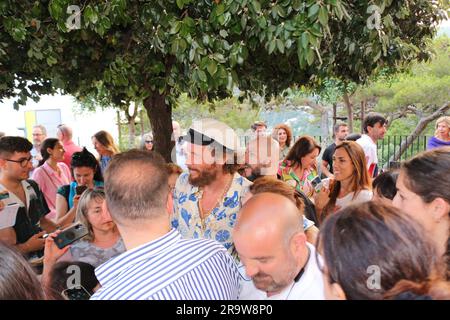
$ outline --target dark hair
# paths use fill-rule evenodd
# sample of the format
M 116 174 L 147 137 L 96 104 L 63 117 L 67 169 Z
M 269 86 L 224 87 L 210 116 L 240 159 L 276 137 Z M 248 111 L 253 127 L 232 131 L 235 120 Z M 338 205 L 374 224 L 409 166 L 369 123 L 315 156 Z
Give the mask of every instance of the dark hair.
M 384 116 L 379 113 L 371 112 L 364 118 L 363 123 L 363 127 L 364 133 L 368 133 L 367 127 L 369 126 L 374 128 L 375 124 L 379 123 L 382 125 L 387 124 L 388 121 L 387 120 Z
M 97 160 L 93 154 L 91 153 L 84 147 L 82 151 L 73 153 L 71 161 L 71 166 L 72 176 L 74 176 L 73 171 L 74 168 L 81 167 L 88 167 L 93 169 L 94 171 L 94 180 L 99 181 L 103 181 L 103 178 L 100 167 Z
M 5 136 L 0 138 L 0 155 L 5 156 L 9 156 L 15 153 L 16 152 L 20 152 L 25 153 L 31 151 L 33 147 L 32 143 L 30 142 L 26 139 L 22 137 L 16 136 Z
M 63 299 L 62 292 L 67 289 L 71 289 L 68 285 L 68 281 L 70 277 L 73 277 L 74 272 L 71 268 L 76 267 L 80 272 L 80 285 L 85 289 L 92 295 L 94 293 L 93 289 L 98 285 L 98 281 L 95 275 L 95 267 L 87 263 L 79 261 L 65 261 L 56 263 L 50 272 L 50 277 L 49 275 L 50 282 L 48 290 L 51 295 L 56 299 Z
M 411 159 L 402 163 L 400 171 L 405 173 L 405 186 L 420 197 L 426 203 L 430 203 L 437 198 L 441 198 L 450 204 L 450 147 L 442 147 L 423 152 L 417 155 Z M 450 229 L 447 244 L 447 248 L 445 257 L 447 264 L 447 279 L 450 280 Z
M 317 143 L 313 137 L 305 135 L 299 138 L 292 147 L 287 155 L 285 159 L 291 161 L 293 166 L 301 163 L 301 159 L 311 152 L 315 149 L 318 149 L 320 154 L 321 146 Z
M 348 125 L 346 123 L 340 122 L 335 124 L 333 129 L 333 133 L 337 133 L 339 131 L 340 127 L 348 127 Z
M 0 241 L 0 300 L 42 300 L 46 299 L 44 291 L 35 273 L 22 255 L 13 248 L 6 244 Z
M 427 237 L 425 230 L 407 215 L 398 211 L 393 207 L 370 201 L 360 204 L 349 206 L 328 217 L 321 227 L 318 239 L 317 246 L 322 253 L 327 269 L 330 283 L 339 283 L 348 299 L 368 299 L 372 300 L 383 299 L 385 293 L 392 288 L 401 280 L 407 280 L 417 283 L 426 281 L 436 275 L 441 276 L 443 270 L 433 244 Z M 368 283 L 374 271 L 370 271 L 370 266 L 376 266 L 376 272 L 380 273 L 378 279 L 380 279 L 379 288 L 369 288 Z
M 119 154 L 115 155 L 106 169 L 105 178 L 105 189 L 107 206 L 113 218 L 117 221 L 129 220 L 149 219 L 156 218 L 165 213 L 167 198 L 169 190 L 168 185 L 168 176 L 163 158 L 156 152 L 148 152 L 135 149 Z
M 359 139 L 360 137 L 361 139 L 361 134 L 357 133 L 352 133 L 348 135 L 347 135 L 345 139 L 345 140 L 350 141 L 355 141 Z
M 354 193 L 353 198 L 355 198 L 361 190 L 367 189 L 371 189 L 370 177 L 368 173 L 366 161 L 364 152 L 361 146 L 357 143 L 353 141 L 343 141 L 340 145 L 336 146 L 336 150 L 343 148 L 349 156 L 353 166 L 355 170 L 352 180 L 352 190 Z M 330 185 L 330 199 L 325 207 L 319 215 L 319 220 L 322 222 L 328 215 L 332 213 L 333 209 L 335 206 L 337 198 L 340 192 L 341 186 L 340 181 L 335 181 L 331 187 Z
M 396 186 L 396 182 L 398 177 L 398 171 L 385 171 L 379 175 L 373 180 L 372 184 L 373 190 L 376 190 L 376 192 L 385 198 L 393 200 L 397 192 Z
M 38 165 L 39 167 L 41 166 L 49 159 L 50 155 L 47 150 L 47 148 L 54 149 L 56 145 L 59 141 L 57 138 L 48 138 L 44 140 L 40 148 L 42 157 L 42 160 L 40 160 Z

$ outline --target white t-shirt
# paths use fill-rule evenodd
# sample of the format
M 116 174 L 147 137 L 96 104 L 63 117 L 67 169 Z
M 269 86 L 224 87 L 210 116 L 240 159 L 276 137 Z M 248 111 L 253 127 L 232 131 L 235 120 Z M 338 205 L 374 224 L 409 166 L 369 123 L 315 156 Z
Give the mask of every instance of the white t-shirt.
M 369 201 L 371 200 L 373 196 L 373 192 L 368 190 L 361 190 L 353 200 L 354 192 L 352 192 L 345 196 L 341 198 L 337 198 L 336 201 L 336 206 L 338 206 L 340 210 L 341 209 L 350 205 L 356 204 L 364 202 Z
M 377 146 L 374 142 L 368 135 L 364 134 L 363 134 L 356 142 L 363 148 L 365 155 L 367 166 L 367 168 L 372 178 L 374 176 L 373 172 L 374 174 L 375 167 L 378 163 L 377 150 Z
M 240 283 L 241 291 L 239 297 L 240 300 L 324 300 L 323 275 L 317 264 L 316 257 L 316 251 L 313 245 L 306 243 L 306 244 L 310 250 L 310 255 L 302 276 L 297 282 L 293 282 L 278 294 L 268 297 L 265 291 L 261 291 L 255 287 L 252 280 L 246 276 L 244 267 L 242 265 L 239 269 L 241 273 Z M 319 260 L 322 261 L 322 259 L 319 255 Z

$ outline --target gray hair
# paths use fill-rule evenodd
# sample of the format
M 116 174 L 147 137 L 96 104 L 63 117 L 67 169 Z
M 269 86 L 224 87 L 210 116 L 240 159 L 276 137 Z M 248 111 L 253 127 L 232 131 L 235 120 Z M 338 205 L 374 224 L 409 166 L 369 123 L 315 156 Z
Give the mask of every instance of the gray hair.
M 38 125 L 35 125 L 34 124 L 33 129 L 35 128 L 39 128 L 44 135 L 47 136 L 47 132 L 46 128 L 42 125 L 40 124 L 36 124 Z

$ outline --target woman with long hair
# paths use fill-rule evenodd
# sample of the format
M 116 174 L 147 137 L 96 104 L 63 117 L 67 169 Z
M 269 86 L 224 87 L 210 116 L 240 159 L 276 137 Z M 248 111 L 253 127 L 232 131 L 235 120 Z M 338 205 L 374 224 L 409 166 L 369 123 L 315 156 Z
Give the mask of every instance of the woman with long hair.
M 450 229 L 450 147 L 442 147 L 421 153 L 409 160 L 402 163 L 399 175 L 396 183 L 397 191 L 393 201 L 393 205 L 402 210 L 413 218 L 424 227 L 426 234 L 430 235 L 435 244 L 438 253 L 447 263 L 447 277 L 450 281 L 450 241 L 449 241 Z
M 272 137 L 274 139 L 279 142 L 279 158 L 280 160 L 284 160 L 288 153 L 291 146 L 292 141 L 293 137 L 291 128 L 288 126 L 284 124 L 277 124 L 273 130 Z
M 393 207 L 376 202 L 370 201 L 362 204 L 352 205 L 343 209 L 326 219 L 319 233 L 317 247 L 323 259 L 316 256 L 324 274 L 324 290 L 326 299 L 369 300 L 394 299 L 449 299 L 450 291 L 443 277 L 443 266 L 431 241 L 424 232 L 423 228 L 410 218 Z
M 364 202 L 372 199 L 371 183 L 366 164 L 366 161 L 363 149 L 358 143 L 351 141 L 345 141 L 336 148 L 333 157 L 333 171 L 335 178 L 334 180 L 324 179 L 324 184 L 329 184 L 329 188 L 325 186 L 316 194 L 314 201 L 319 217 L 320 222 L 324 221 L 327 216 L 351 204 Z
M 100 168 L 103 175 L 107 166 L 114 155 L 120 152 L 117 146 L 115 145 L 113 137 L 107 131 L 101 130 L 93 135 L 92 140 L 94 147 L 100 156 L 99 160 Z
M 71 182 L 71 175 L 70 170 L 63 161 L 65 152 L 63 145 L 57 138 L 48 138 L 41 144 L 41 151 L 42 159 L 39 163 L 38 167 L 33 172 L 32 179 L 37 182 L 43 194 L 50 210 L 50 213 L 45 217 L 52 219 L 52 220 L 56 218 L 56 196 L 58 188 Z
M 280 164 L 278 171 L 278 177 L 292 186 L 297 190 L 303 192 L 307 197 L 311 198 L 315 195 L 315 190 L 312 184 L 313 179 L 318 176 L 317 163 L 317 158 L 321 151 L 321 147 L 311 136 L 301 136 L 295 143 L 284 160 Z

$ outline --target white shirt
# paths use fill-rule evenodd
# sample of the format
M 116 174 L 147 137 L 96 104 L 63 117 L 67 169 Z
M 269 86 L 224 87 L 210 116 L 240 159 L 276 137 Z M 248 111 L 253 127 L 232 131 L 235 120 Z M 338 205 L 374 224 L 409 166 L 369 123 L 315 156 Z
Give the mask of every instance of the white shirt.
M 324 300 L 323 275 L 317 264 L 316 257 L 316 251 L 313 245 L 306 243 L 306 244 L 310 250 L 310 255 L 302 276 L 297 282 L 291 281 L 293 282 L 279 293 L 275 295 L 268 297 L 265 291 L 260 290 L 255 287 L 252 280 L 245 275 L 245 268 L 240 266 L 241 276 L 241 291 L 239 297 L 240 300 Z M 319 260 L 322 261 L 322 259 L 319 255 Z
M 373 167 L 378 164 L 377 150 L 377 146 L 375 142 L 367 135 L 363 134 L 356 142 L 363 148 L 365 155 L 367 166 L 368 171 L 369 171 L 371 176 L 373 176 L 374 169 Z
M 345 196 L 341 198 L 337 198 L 336 201 L 336 206 L 337 206 L 341 209 L 350 205 L 357 204 L 371 200 L 373 196 L 373 192 L 369 190 L 362 190 L 355 196 L 357 197 L 353 198 L 354 194 L 354 192 L 352 192 Z

